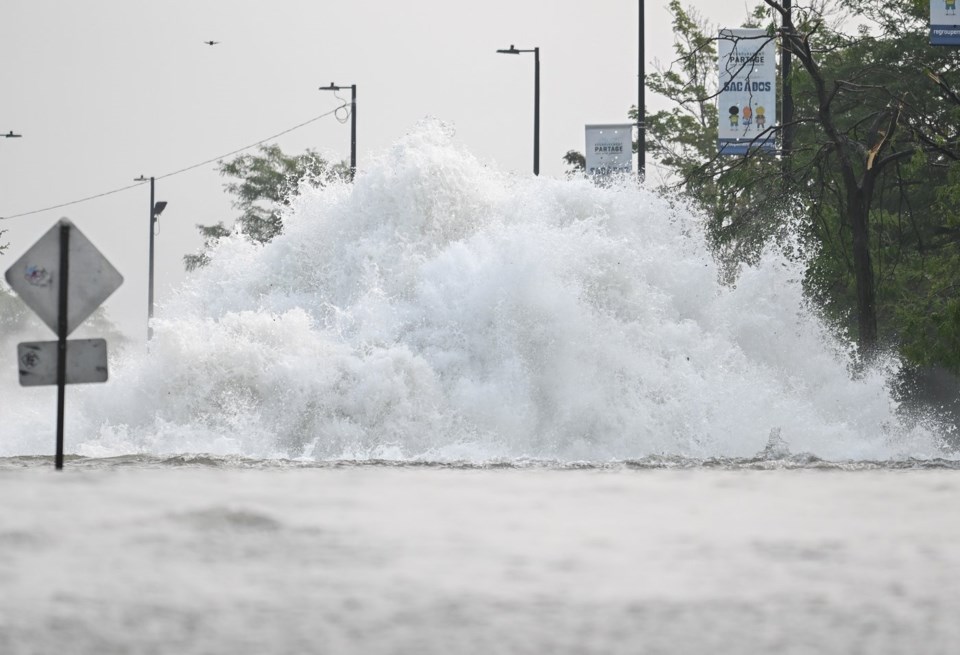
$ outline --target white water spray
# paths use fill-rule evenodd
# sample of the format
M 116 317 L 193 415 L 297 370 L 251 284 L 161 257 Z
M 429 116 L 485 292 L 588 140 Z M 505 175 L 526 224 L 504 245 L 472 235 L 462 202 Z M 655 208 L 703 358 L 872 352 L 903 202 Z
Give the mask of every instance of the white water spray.
M 207 267 L 195 274 L 159 312 L 150 354 L 128 354 L 114 361 L 109 384 L 72 389 L 67 451 L 88 455 L 202 453 L 256 457 L 491 460 L 525 458 L 602 461 L 658 455 L 751 457 L 764 451 L 774 433 L 782 447 L 828 459 L 881 459 L 943 456 L 936 428 L 901 424 L 882 370 L 851 380 L 847 350 L 804 305 L 799 266 L 772 252 L 741 274 L 735 288 L 722 285 L 695 215 L 642 188 L 597 188 L 587 182 L 510 176 L 483 164 L 457 146 L 444 126 L 432 122 L 412 131 L 350 184 L 303 190 L 284 217 L 284 234 L 262 247 L 235 237 L 224 240 Z M 33 391 L 28 401 L 5 404 L 0 456 L 48 453 L 46 397 Z

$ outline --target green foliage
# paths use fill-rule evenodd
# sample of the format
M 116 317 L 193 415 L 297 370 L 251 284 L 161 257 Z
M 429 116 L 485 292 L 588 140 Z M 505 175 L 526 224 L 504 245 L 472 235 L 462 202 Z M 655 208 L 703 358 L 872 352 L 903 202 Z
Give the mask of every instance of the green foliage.
M 302 181 L 319 184 L 328 179 L 330 173 L 327 162 L 311 149 L 302 155 L 293 157 L 284 154 L 278 145 L 260 146 L 258 155 L 241 155 L 226 163 L 220 162 L 220 175 L 237 179 L 225 184 L 224 189 L 235 197 L 233 207 L 242 213 L 236 220 L 244 235 L 254 242 L 266 243 L 282 232 L 280 209 L 287 205 Z
M 204 245 L 200 252 L 193 254 L 184 255 L 184 261 L 185 267 L 188 272 L 193 271 L 209 263 L 209 253 L 220 239 L 229 235 L 232 232 L 226 228 L 222 222 L 218 222 L 217 225 L 207 226 L 199 224 L 196 226 L 198 230 L 204 238 Z
M 783 214 L 789 203 L 783 194 L 779 163 L 770 154 L 758 153 L 746 159 L 717 156 L 718 118 L 717 27 L 710 25 L 696 10 L 683 8 L 679 0 L 672 0 L 669 5 L 673 18 L 675 60 L 666 68 L 661 67 L 646 77 L 649 89 L 673 102 L 672 108 L 646 114 L 646 151 L 673 174 L 667 189 L 681 190 L 698 204 L 707 217 L 707 233 L 728 274 L 733 275 L 739 263 L 752 261 L 772 237 L 784 232 L 783 224 L 769 218 Z M 763 19 L 769 20 L 769 10 L 760 4 L 745 24 L 756 28 Z M 636 106 L 628 112 L 633 121 L 637 118 Z
M 675 66 L 665 69 L 661 68 L 646 76 L 646 85 L 650 90 L 671 100 L 675 105 L 672 109 L 659 111 L 651 115 L 646 112 L 647 151 L 662 164 L 686 179 L 710 157 L 715 149 L 717 134 L 717 111 L 714 99 L 717 93 L 716 62 L 717 53 L 715 31 L 695 10 L 685 10 L 678 0 L 671 0 L 669 7 L 673 15 L 674 47 L 676 55 Z M 637 121 L 637 107 L 632 107 L 628 113 L 632 120 Z
M 240 212 L 236 219 L 236 229 L 246 238 L 256 243 L 267 243 L 283 231 L 282 212 L 299 192 L 302 184 L 318 187 L 337 179 L 350 179 L 350 170 L 343 162 L 332 166 L 317 153 L 309 149 L 303 154 L 296 156 L 285 155 L 278 145 L 259 146 L 258 153 L 241 155 L 228 162 L 219 162 L 220 175 L 234 179 L 224 184 L 224 189 L 234 197 L 232 207 Z M 198 225 L 198 229 L 204 238 L 204 247 L 199 253 L 184 255 L 185 268 L 190 272 L 208 263 L 208 253 L 219 239 L 231 233 L 221 221 L 212 226 Z
M 567 164 L 568 168 L 566 172 L 567 177 L 576 177 L 585 173 L 586 165 L 586 160 L 584 154 L 574 150 L 569 150 L 563 157 L 564 162 Z
M 743 158 L 716 157 L 717 116 L 716 29 L 675 0 L 670 1 L 677 59 L 665 70 L 648 75 L 648 88 L 674 102 L 673 108 L 647 115 L 647 151 L 673 174 L 677 186 L 705 210 L 708 232 L 718 255 L 733 272 L 739 263 L 750 261 L 768 242 L 788 233 L 784 218 L 791 215 L 814 256 L 809 262 L 805 288 L 842 329 L 856 335 L 865 325 L 857 320 L 864 309 L 875 313 L 880 342 L 897 346 L 911 363 L 942 365 L 960 372 L 960 211 L 960 95 L 954 92 L 960 61 L 959 51 L 927 45 L 929 3 L 919 0 L 892 0 L 876 4 L 851 0 L 818 0 L 793 6 L 794 50 L 796 54 L 791 80 L 795 105 L 794 147 L 789 161 L 760 152 Z M 763 0 L 751 13 L 745 25 L 779 29 L 778 2 Z M 876 296 L 864 305 L 864 280 Z M 866 235 L 866 246 L 855 246 L 854 234 Z M 865 226 L 856 222 L 857 211 L 866 217 Z

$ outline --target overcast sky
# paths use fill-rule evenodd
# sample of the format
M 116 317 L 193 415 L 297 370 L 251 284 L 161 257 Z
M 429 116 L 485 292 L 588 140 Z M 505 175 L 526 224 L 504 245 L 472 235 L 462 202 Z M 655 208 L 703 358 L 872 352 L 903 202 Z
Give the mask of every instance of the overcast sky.
M 496 48 L 541 48 L 541 175 L 561 177 L 565 151 L 584 148 L 584 124 L 622 122 L 637 98 L 638 0 L 411 0 L 407 2 L 287 0 L 85 0 L 4 0 L 0 29 L 0 134 L 23 134 L 20 139 L 0 139 L 0 216 L 7 217 L 121 188 L 141 175 L 159 177 L 244 147 L 334 109 L 340 102 L 321 85 L 358 85 L 358 162 L 360 169 L 371 154 L 382 151 L 424 117 L 432 116 L 453 124 L 459 141 L 478 157 L 524 175 L 532 172 L 533 57 L 496 55 Z M 131 337 L 146 333 L 149 184 L 87 202 L 0 222 L 11 247 L 0 262 L 3 271 L 62 215 L 71 218 L 125 276 L 125 283 L 107 303 L 109 314 Z M 233 214 L 214 162 L 157 182 L 157 199 L 168 202 L 155 243 L 157 302 L 183 279 L 182 255 L 199 247 L 196 223 L 232 222 Z M 329 116 L 273 140 L 292 155 L 310 147 L 336 160 L 349 158 L 349 126 Z M 646 62 L 672 59 L 672 33 L 665 0 L 646 3 Z M 739 26 L 747 12 L 745 0 L 692 0 L 686 3 L 723 26 Z M 663 106 L 648 93 L 648 107 Z

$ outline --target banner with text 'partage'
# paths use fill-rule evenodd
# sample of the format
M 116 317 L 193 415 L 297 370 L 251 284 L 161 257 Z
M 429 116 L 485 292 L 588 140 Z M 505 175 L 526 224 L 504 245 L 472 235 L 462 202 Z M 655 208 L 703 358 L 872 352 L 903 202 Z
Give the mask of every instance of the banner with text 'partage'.
M 930 0 L 931 7 L 930 14 L 930 45 L 955 46 L 960 45 L 960 21 L 957 14 L 957 0 Z
M 754 149 L 776 150 L 777 101 L 776 82 L 777 67 L 775 38 L 761 29 L 721 29 L 718 40 L 719 91 L 718 100 L 718 152 L 723 155 L 743 155 Z
M 586 143 L 585 158 L 586 170 L 588 174 L 595 176 L 604 176 L 618 173 L 623 174 L 628 174 L 632 172 L 632 161 L 633 145 L 632 136 L 633 124 L 596 124 L 585 126 L 585 139 Z

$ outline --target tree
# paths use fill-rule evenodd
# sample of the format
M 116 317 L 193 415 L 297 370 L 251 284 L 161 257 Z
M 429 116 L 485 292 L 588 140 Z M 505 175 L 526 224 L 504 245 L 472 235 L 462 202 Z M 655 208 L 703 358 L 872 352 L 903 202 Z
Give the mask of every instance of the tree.
M 573 177 L 581 175 L 585 172 L 586 166 L 586 160 L 584 154 L 574 150 L 568 150 L 563 159 L 568 167 L 566 173 L 567 177 Z
M 225 190 L 234 196 L 233 207 L 241 212 L 235 222 L 237 230 L 246 238 L 257 243 L 267 243 L 283 231 L 281 212 L 298 192 L 301 184 L 321 186 L 337 179 L 349 179 L 349 168 L 342 162 L 332 166 L 316 152 L 309 149 L 302 155 L 288 156 L 276 145 L 259 146 L 258 154 L 243 154 L 228 162 L 219 162 L 220 175 L 235 179 L 224 184 Z M 231 233 L 221 221 L 214 225 L 197 225 L 198 229 L 204 238 L 204 246 L 200 253 L 184 255 L 185 268 L 189 271 L 205 265 L 209 259 L 207 253 L 219 239 Z
M 793 187 L 816 193 L 814 209 L 822 227 L 842 239 L 848 270 L 852 273 L 859 345 L 864 356 L 871 357 L 880 345 L 878 295 L 885 264 L 898 264 L 907 254 L 905 247 L 931 229 L 930 221 L 912 208 L 926 205 L 932 183 L 943 183 L 943 173 L 960 154 L 955 133 L 944 129 L 947 106 L 922 71 L 943 65 L 943 54 L 926 45 L 920 4 L 911 0 L 887 3 L 884 8 L 866 7 L 843 0 L 836 5 L 850 15 L 871 19 L 880 30 L 861 29 L 853 36 L 828 26 L 823 7 L 788 12 L 779 0 L 763 0 L 780 18 L 783 48 L 799 61 L 810 101 L 798 115 L 798 142 L 804 142 L 804 151 L 793 157 Z M 913 236 L 892 218 L 911 220 Z
M 885 343 L 896 343 L 913 362 L 942 363 L 960 371 L 960 309 L 955 300 L 960 283 L 956 199 L 960 199 L 958 133 L 960 98 L 953 93 L 951 73 L 960 63 L 957 51 L 929 47 L 926 42 L 926 3 L 916 0 L 864 3 L 848 0 L 819 0 L 788 13 L 778 0 L 763 0 L 752 13 L 748 25 L 765 27 L 798 62 L 791 75 L 797 114 L 791 126 L 795 144 L 787 159 L 756 152 L 742 158 L 716 157 L 714 30 L 675 0 L 671 2 L 678 58 L 670 70 L 649 76 L 651 89 L 673 100 L 677 106 L 647 118 L 650 151 L 682 181 L 677 185 L 706 209 L 708 229 L 718 253 L 733 263 L 748 260 L 771 238 L 783 233 L 782 214 L 799 215 L 804 237 L 817 248 L 806 278 L 808 290 L 836 320 L 846 323 L 857 336 L 862 354 L 869 359 Z M 860 19 L 869 23 L 849 34 L 843 27 Z
M 709 24 L 696 10 L 683 8 L 679 0 L 671 0 L 669 7 L 673 15 L 674 49 L 677 58 L 667 67 L 658 64 L 656 71 L 646 77 L 649 90 L 670 100 L 673 107 L 653 113 L 646 112 L 647 151 L 671 173 L 664 190 L 681 192 L 702 209 L 706 218 L 707 234 L 729 277 L 734 276 L 739 264 L 754 260 L 770 240 L 786 233 L 786 223 L 772 219 L 791 208 L 790 196 L 783 194 L 779 161 L 776 156 L 765 152 L 754 152 L 747 158 L 722 157 L 717 155 L 718 115 L 716 100 L 718 96 L 717 41 L 718 28 Z M 744 27 L 759 27 L 762 13 L 755 9 L 744 23 Z M 637 107 L 631 107 L 628 114 L 633 121 L 637 119 Z M 769 25 L 770 39 L 775 38 Z

